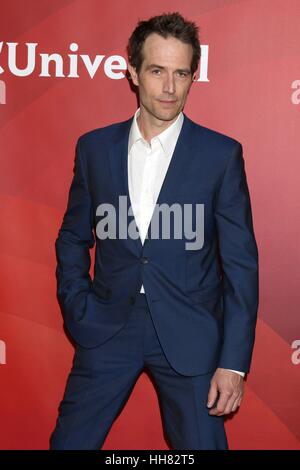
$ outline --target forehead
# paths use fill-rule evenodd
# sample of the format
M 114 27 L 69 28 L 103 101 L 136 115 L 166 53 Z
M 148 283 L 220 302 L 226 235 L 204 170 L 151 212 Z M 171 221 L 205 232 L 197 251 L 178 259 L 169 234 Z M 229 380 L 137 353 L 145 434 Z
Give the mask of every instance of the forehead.
M 191 44 L 187 44 L 171 36 L 165 38 L 156 33 L 152 33 L 145 40 L 142 51 L 145 64 L 153 63 L 166 66 L 179 66 L 190 67 L 192 59 L 193 51 Z

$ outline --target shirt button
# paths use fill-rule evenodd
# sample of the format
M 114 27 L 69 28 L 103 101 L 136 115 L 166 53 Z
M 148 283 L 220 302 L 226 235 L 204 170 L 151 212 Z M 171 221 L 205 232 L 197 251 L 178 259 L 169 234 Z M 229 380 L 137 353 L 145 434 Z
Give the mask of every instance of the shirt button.
M 135 297 L 131 296 L 130 296 L 128 300 L 129 300 L 129 304 L 132 305 L 134 305 L 135 301 Z
M 141 257 L 141 261 L 143 264 L 147 264 L 149 261 L 147 257 Z

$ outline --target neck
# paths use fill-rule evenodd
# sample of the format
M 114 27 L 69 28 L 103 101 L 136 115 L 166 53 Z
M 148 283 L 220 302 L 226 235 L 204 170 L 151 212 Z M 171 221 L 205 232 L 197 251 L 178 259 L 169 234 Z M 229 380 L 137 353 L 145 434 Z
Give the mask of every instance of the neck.
M 137 123 L 139 127 L 141 133 L 144 139 L 150 144 L 152 138 L 158 135 L 166 129 L 176 121 L 178 114 L 173 119 L 169 121 L 165 121 L 161 120 L 150 114 L 141 106 L 140 109 L 140 113 L 137 119 Z

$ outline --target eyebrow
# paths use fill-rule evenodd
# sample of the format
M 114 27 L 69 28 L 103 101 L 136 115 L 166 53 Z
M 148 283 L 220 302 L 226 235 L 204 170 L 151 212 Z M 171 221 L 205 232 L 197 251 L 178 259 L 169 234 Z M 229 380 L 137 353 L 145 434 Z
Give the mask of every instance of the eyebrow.
M 155 64 L 151 64 L 147 66 L 146 69 L 147 70 L 154 68 L 157 68 L 162 70 L 166 68 L 160 65 Z M 176 72 L 180 72 L 191 73 L 191 70 L 186 68 L 182 69 L 177 69 Z

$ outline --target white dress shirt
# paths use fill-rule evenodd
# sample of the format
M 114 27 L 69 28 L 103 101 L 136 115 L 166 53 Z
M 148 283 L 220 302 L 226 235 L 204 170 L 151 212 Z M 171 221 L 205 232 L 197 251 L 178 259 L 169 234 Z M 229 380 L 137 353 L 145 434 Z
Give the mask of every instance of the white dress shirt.
M 130 131 L 128 145 L 128 182 L 129 192 L 133 213 L 140 235 L 141 240 L 143 245 L 159 193 L 167 171 L 183 124 L 184 116 L 181 111 L 176 120 L 166 129 L 156 136 L 148 143 L 143 137 L 138 126 L 137 119 L 140 113 L 140 107 L 135 113 Z M 142 284 L 140 292 L 144 293 L 144 287 Z M 244 372 L 233 371 L 245 376 Z

